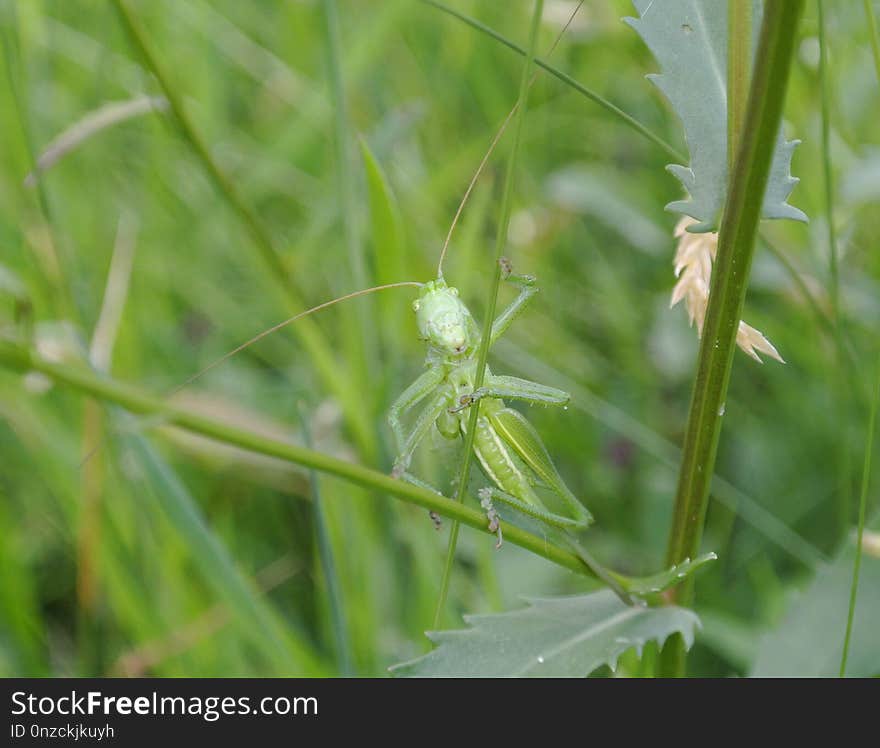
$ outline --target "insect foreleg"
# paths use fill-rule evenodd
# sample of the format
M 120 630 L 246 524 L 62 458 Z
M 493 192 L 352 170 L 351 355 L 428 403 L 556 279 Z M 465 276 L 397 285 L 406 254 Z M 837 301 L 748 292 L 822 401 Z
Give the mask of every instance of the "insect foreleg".
M 502 258 L 500 262 L 504 280 L 518 286 L 520 290 L 518 295 L 510 305 L 499 314 L 497 318 L 493 321 L 490 339 L 490 345 L 495 343 L 506 331 L 512 323 L 523 311 L 529 302 L 539 290 L 535 276 L 512 274 L 509 260 Z
M 444 368 L 440 365 L 436 365 L 421 374 L 397 399 L 389 408 L 387 419 L 395 437 L 397 449 L 402 451 L 407 440 L 402 422 L 402 415 L 416 405 L 436 388 L 442 380 L 444 375 Z
M 404 474 L 408 467 L 413 453 L 418 445 L 441 414 L 448 408 L 449 398 L 447 392 L 442 392 L 430 402 L 419 415 L 413 428 L 409 435 L 402 439 L 401 453 L 396 458 L 392 472 L 393 476 L 400 477 Z
M 470 394 L 464 395 L 460 398 L 459 405 L 451 412 L 456 412 L 468 407 L 477 401 L 485 397 L 519 400 L 546 405 L 566 405 L 570 400 L 570 394 L 561 390 L 517 377 L 498 375 L 488 375 L 486 379 L 484 385 Z

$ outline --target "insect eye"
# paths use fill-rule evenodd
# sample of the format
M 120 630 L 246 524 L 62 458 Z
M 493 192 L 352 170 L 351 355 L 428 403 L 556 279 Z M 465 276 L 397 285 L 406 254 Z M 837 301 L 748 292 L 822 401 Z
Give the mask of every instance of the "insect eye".
M 459 294 L 458 288 L 452 287 L 449 289 L 452 295 L 457 297 Z
M 420 308 L 420 302 L 419 300 L 415 300 L 414 302 L 413 300 L 412 306 L 413 310 L 417 312 Z

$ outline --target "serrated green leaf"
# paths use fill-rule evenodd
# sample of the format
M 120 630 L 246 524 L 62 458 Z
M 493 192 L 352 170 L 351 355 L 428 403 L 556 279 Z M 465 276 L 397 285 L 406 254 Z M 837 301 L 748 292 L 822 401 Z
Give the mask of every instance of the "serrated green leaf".
M 646 577 L 618 577 L 627 592 L 637 595 L 645 595 L 661 592 L 680 583 L 689 576 L 706 564 L 717 559 L 717 554 L 710 552 L 693 559 L 686 559 L 681 563 L 673 566 L 668 569 Z
M 850 538 L 834 560 L 821 566 L 809 586 L 795 598 L 778 626 L 761 639 L 752 672 L 756 677 L 836 677 L 839 672 L 846 625 L 855 551 L 855 538 Z M 880 618 L 880 548 L 880 516 L 876 516 L 866 529 L 858 591 L 846 675 L 856 677 L 871 677 L 880 675 L 880 645 L 878 641 L 878 622 Z
M 626 606 L 608 589 L 585 595 L 529 599 L 530 606 L 524 609 L 495 615 L 465 615 L 469 629 L 428 633 L 429 638 L 438 646 L 425 656 L 390 668 L 394 675 L 412 677 L 585 677 L 606 663 L 614 670 L 621 653 L 634 648 L 640 653 L 646 642 L 655 641 L 661 645 L 672 633 L 680 633 L 689 649 L 700 621 L 692 611 L 676 607 Z
M 688 215 L 699 221 L 690 231 L 716 231 L 728 188 L 727 119 L 727 0 L 633 0 L 640 17 L 624 19 L 642 38 L 660 65 L 662 73 L 647 76 L 667 98 L 683 124 L 690 157 L 689 166 L 674 164 L 666 168 L 682 182 L 689 198 L 668 203 L 666 209 Z M 786 141 L 779 129 L 762 209 L 762 218 L 787 218 L 806 222 L 806 214 L 785 202 L 799 180 L 790 175 L 791 158 L 798 141 Z M 758 32 L 761 3 L 753 0 L 753 29 Z

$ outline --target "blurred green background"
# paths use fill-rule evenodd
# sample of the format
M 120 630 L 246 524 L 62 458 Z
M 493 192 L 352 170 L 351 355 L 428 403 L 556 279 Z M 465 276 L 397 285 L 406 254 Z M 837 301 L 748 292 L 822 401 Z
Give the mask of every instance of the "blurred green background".
M 458 202 L 516 95 L 522 58 L 451 16 L 415 0 L 338 0 L 339 42 L 334 51 L 321 1 L 128 0 L 192 124 L 280 254 L 286 279 L 273 267 L 168 111 L 149 111 L 92 134 L 29 187 L 23 184 L 35 160 L 55 137 L 106 104 L 164 95 L 108 1 L 0 2 L 2 162 L 0 184 L 0 327 L 30 326 L 43 351 L 72 359 L 87 352 L 116 378 L 162 395 L 238 344 L 303 308 L 373 283 L 430 279 Z M 0 372 L 0 675 L 156 675 L 160 676 L 383 675 L 390 664 L 426 652 L 450 523 L 438 534 L 422 509 L 124 414 L 37 378 Z M 766 223 L 754 266 L 744 318 L 767 335 L 788 363 L 760 365 L 737 352 L 704 544 L 721 558 L 698 577 L 696 608 L 705 625 L 690 660 L 694 675 L 736 675 L 759 669 L 762 638 L 783 622 L 791 600 L 849 537 L 855 520 L 879 310 L 880 102 L 861 3 L 828 3 L 831 145 L 845 356 L 835 343 L 828 295 L 829 251 L 822 162 L 816 7 L 808 2 L 785 112 L 787 135 L 804 140 L 794 155 L 792 203 L 809 214 L 810 224 Z M 681 195 L 666 153 L 574 90 L 542 72 L 532 90 L 518 171 L 508 253 L 519 271 L 537 275 L 543 292 L 492 353 L 493 368 L 571 391 L 572 408 L 528 411 L 568 483 L 597 517 L 587 544 L 609 566 L 635 574 L 657 571 L 663 563 L 698 342 L 682 307 L 669 311 L 676 217 L 663 206 Z M 219 366 L 174 397 L 219 418 L 389 471 L 394 455 L 385 415 L 389 404 L 420 371 L 423 356 L 410 309 L 412 288 L 347 302 L 312 318 L 318 345 L 333 356 L 338 388 L 299 333 L 286 328 Z M 587 2 L 553 53 L 552 62 L 684 151 L 679 122 L 645 75 L 658 69 L 645 46 L 620 19 L 634 13 L 629 1 Z M 461 626 L 460 613 L 511 610 L 526 596 L 585 591 L 590 583 L 508 544 L 496 552 L 489 538 L 463 529 L 446 626 Z M 444 272 L 479 318 L 488 289 L 506 138 L 491 159 L 453 238 Z M 453 6 L 524 45 L 532 3 L 450 0 Z M 460 456 L 437 438 L 418 453 L 414 471 L 447 490 Z M 316 539 L 315 491 L 321 495 L 343 615 L 335 619 Z M 816 641 L 842 640 L 849 580 L 846 572 L 835 582 Z M 539 50 L 548 50 L 576 3 L 547 0 Z M 860 606 L 880 605 L 880 587 L 863 584 Z M 333 87 L 333 64 L 338 64 L 343 90 Z

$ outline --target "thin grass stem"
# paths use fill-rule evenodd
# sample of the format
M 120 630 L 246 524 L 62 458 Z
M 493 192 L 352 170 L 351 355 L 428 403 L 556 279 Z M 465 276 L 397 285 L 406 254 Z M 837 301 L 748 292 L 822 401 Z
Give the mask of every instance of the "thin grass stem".
M 133 413 L 150 416 L 160 423 L 177 426 L 191 432 L 262 455 L 273 457 L 332 475 L 410 504 L 424 508 L 493 536 L 488 529 L 485 515 L 451 499 L 358 464 L 342 460 L 289 442 L 272 439 L 252 431 L 217 420 L 185 407 L 179 406 L 147 394 L 139 389 L 99 375 L 85 367 L 48 362 L 23 345 L 13 341 L 0 339 L 0 366 L 19 372 L 37 371 L 43 373 L 55 382 L 120 406 Z M 577 555 L 550 542 L 546 539 L 513 526 L 505 527 L 505 540 L 573 571 L 592 577 L 592 572 Z
M 849 600 L 847 620 L 839 673 L 840 677 L 845 676 L 857 598 L 862 555 L 862 547 L 866 517 L 867 498 L 870 482 L 874 438 L 878 405 L 880 401 L 880 358 L 878 358 L 876 382 L 869 415 L 865 445 L 865 450 L 861 482 L 854 566 Z
M 497 230 L 494 257 L 494 270 L 486 308 L 474 384 L 475 389 L 479 389 L 483 383 L 488 356 L 492 325 L 495 315 L 502 272 L 500 262 L 506 245 L 511 212 L 514 178 L 520 146 L 524 113 L 527 106 L 530 72 L 534 59 L 540 22 L 543 11 L 543 0 L 536 0 L 532 15 L 528 49 L 521 76 L 515 117 L 512 147 L 508 159 L 503 188 L 499 222 Z M 468 489 L 474 442 L 481 401 L 477 401 L 471 408 L 467 430 L 464 441 L 464 450 L 458 481 L 456 501 L 462 504 Z M 434 628 L 438 627 L 445 609 L 459 531 L 459 523 L 453 522 L 451 529 L 434 620 Z
M 542 68 L 615 116 L 625 124 L 660 148 L 676 161 L 685 162 L 686 157 L 643 124 L 597 93 L 541 58 L 534 58 L 534 64 Z M 421 0 L 425 3 L 463 22 L 476 30 L 489 36 L 524 57 L 528 52 L 522 47 L 488 26 L 436 0 Z

